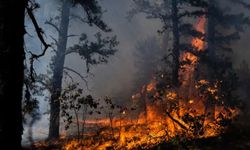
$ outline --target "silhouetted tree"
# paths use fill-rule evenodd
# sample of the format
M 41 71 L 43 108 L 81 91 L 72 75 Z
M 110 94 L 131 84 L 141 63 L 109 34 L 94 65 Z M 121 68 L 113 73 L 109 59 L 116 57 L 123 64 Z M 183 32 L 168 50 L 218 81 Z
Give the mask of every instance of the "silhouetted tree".
M 22 98 L 23 77 L 24 71 L 23 61 L 24 59 L 23 36 L 25 32 L 24 26 L 25 8 L 27 1 L 23 0 L 16 1 L 12 0 L 4 1 L 0 1 L 0 58 L 0 64 L 1 68 L 0 75 L 0 99 L 1 103 L 0 108 L 0 141 L 2 148 L 7 147 L 10 149 L 17 150 L 21 149 L 22 122 L 21 104 Z
M 244 27 L 249 26 L 250 24 L 250 20 L 248 16 L 241 12 L 237 13 L 232 13 L 230 9 L 229 9 L 224 6 L 225 2 L 222 1 L 220 2 L 214 0 L 204 1 L 201 7 L 205 8 L 205 15 L 208 19 L 207 28 L 207 32 L 206 37 L 207 45 L 206 54 L 203 56 L 201 56 L 201 62 L 200 69 L 204 68 L 204 64 L 207 70 L 205 74 L 202 75 L 198 78 L 204 78 L 208 80 L 213 83 L 220 81 L 224 84 L 219 88 L 222 95 L 221 100 L 225 102 L 228 106 L 232 106 L 236 105 L 233 99 L 236 99 L 232 93 L 236 90 L 237 82 L 237 77 L 232 65 L 231 55 L 233 54 L 232 43 L 240 39 L 240 33 L 244 31 Z M 215 110 L 215 100 L 207 100 L 207 110 L 206 114 L 210 114 L 210 118 L 213 119 Z M 231 0 L 227 2 L 232 5 L 239 4 L 242 9 L 249 9 L 249 4 L 243 0 L 239 1 Z
M 189 6 L 192 1 L 184 0 L 163 0 L 159 1 L 143 0 L 133 0 L 135 6 L 129 13 L 129 17 L 131 17 L 138 13 L 142 13 L 146 14 L 147 18 L 152 19 L 158 19 L 162 22 L 163 26 L 159 33 L 163 33 L 170 32 L 172 35 L 172 45 L 170 46 L 168 45 L 170 53 L 165 57 L 168 63 L 169 62 L 169 58 L 173 58 L 171 60 L 170 68 L 172 69 L 171 73 L 172 77 L 172 82 L 174 86 L 179 86 L 180 82 L 179 81 L 179 76 L 180 64 L 179 60 L 181 51 L 192 48 L 192 46 L 188 43 L 181 39 L 186 39 L 191 36 L 201 36 L 200 33 L 195 31 L 191 23 L 184 22 L 185 19 L 200 16 L 202 14 L 199 9 L 197 10 L 189 10 L 184 7 Z
M 55 56 L 53 58 L 53 62 L 51 66 L 53 73 L 51 83 L 52 89 L 51 93 L 50 106 L 50 116 L 49 139 L 55 139 L 59 137 L 60 113 L 60 103 L 59 98 L 61 94 L 62 88 L 62 84 L 63 74 L 65 70 L 76 74 L 83 78 L 78 72 L 70 68 L 64 66 L 65 57 L 73 53 L 77 53 L 85 61 L 88 73 L 90 65 L 94 65 L 102 63 L 107 63 L 107 58 L 115 53 L 117 44 L 116 37 L 108 38 L 102 38 L 101 33 L 95 34 L 96 42 L 89 42 L 86 34 L 81 34 L 79 39 L 79 43 L 71 47 L 67 51 L 67 42 L 68 38 L 75 35 L 68 35 L 69 24 L 71 16 L 74 18 L 79 19 L 84 23 L 91 25 L 89 26 L 95 25 L 103 31 L 107 32 L 111 31 L 103 21 L 101 20 L 102 12 L 101 8 L 95 0 L 89 0 L 85 1 L 81 0 L 75 0 L 71 1 L 67 0 L 63 0 L 62 3 L 61 13 L 59 27 L 54 23 L 52 19 L 46 22 L 48 24 L 54 27 L 58 32 L 58 40 L 55 40 L 57 48 Z M 84 18 L 80 16 L 70 14 L 70 10 L 75 4 L 80 4 L 86 12 L 86 17 Z

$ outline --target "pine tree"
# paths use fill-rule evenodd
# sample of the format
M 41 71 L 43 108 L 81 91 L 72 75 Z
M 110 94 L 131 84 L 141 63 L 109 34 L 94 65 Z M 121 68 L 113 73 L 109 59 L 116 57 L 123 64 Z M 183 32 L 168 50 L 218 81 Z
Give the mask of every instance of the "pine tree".
M 101 63 L 106 63 L 109 56 L 114 54 L 116 51 L 115 47 L 118 44 L 115 37 L 110 38 L 108 37 L 103 39 L 100 33 L 95 35 L 96 39 L 96 42 L 89 42 L 86 34 L 81 34 L 79 39 L 79 43 L 67 49 L 67 41 L 70 36 L 68 33 L 69 26 L 71 13 L 69 12 L 74 5 L 79 4 L 83 7 L 87 15 L 86 19 L 84 19 L 79 16 L 74 16 L 75 18 L 80 19 L 85 23 L 87 23 L 91 26 L 94 24 L 102 30 L 106 32 L 110 32 L 111 31 L 105 23 L 101 20 L 102 11 L 96 0 L 84 1 L 72 1 L 72 3 L 68 0 L 64 0 L 60 3 L 62 3 L 61 13 L 59 27 L 54 23 L 52 19 L 46 22 L 48 24 L 54 27 L 58 32 L 58 40 L 55 40 L 57 48 L 55 56 L 53 58 L 52 68 L 53 74 L 51 82 L 52 89 L 51 93 L 50 106 L 50 116 L 49 139 L 56 139 L 59 137 L 60 115 L 60 103 L 59 99 L 62 90 L 63 74 L 66 71 L 75 73 L 79 76 L 79 73 L 72 69 L 64 66 L 66 56 L 76 52 L 85 61 L 88 73 L 90 65 L 95 65 Z M 81 79 L 83 77 L 80 75 Z M 98 56 L 98 58 L 95 57 Z
M 194 29 L 192 24 L 184 21 L 185 19 L 198 17 L 204 14 L 200 9 L 188 10 L 187 11 L 186 6 L 194 5 L 198 5 L 204 4 L 195 1 L 183 0 L 166 0 L 158 1 L 138 0 L 134 0 L 135 7 L 129 12 L 129 18 L 133 16 L 138 13 L 142 13 L 146 14 L 146 17 L 150 19 L 158 19 L 162 22 L 163 26 L 158 32 L 163 34 L 170 33 L 172 34 L 172 39 L 167 39 L 173 41 L 171 46 L 168 45 L 170 53 L 165 56 L 166 62 L 171 62 L 170 64 L 172 80 L 172 84 L 177 87 L 181 84 L 179 80 L 179 72 L 181 64 L 180 60 L 180 55 L 183 50 L 192 50 L 192 46 L 189 42 L 188 44 L 185 39 L 192 37 L 202 36 L 202 34 L 198 32 Z M 171 60 L 169 56 L 172 56 Z
M 236 104 L 233 99 L 236 99 L 232 93 L 236 90 L 237 82 L 237 77 L 234 69 L 232 63 L 231 56 L 234 50 L 231 48 L 231 44 L 236 41 L 240 39 L 240 34 L 244 31 L 244 27 L 248 26 L 250 25 L 250 21 L 249 17 L 240 12 L 241 13 L 231 13 L 229 9 L 225 8 L 223 2 L 219 2 L 214 0 L 207 1 L 206 14 L 208 20 L 207 29 L 206 39 L 207 43 L 207 47 L 205 56 L 202 56 L 201 63 L 207 65 L 207 75 L 206 79 L 213 83 L 220 81 L 222 85 L 219 90 L 222 96 L 221 99 L 225 104 L 233 108 Z M 212 119 L 214 118 L 215 106 L 216 105 L 214 100 L 207 100 L 207 110 L 206 114 L 211 114 L 210 117 Z M 249 5 L 243 1 L 238 1 L 230 0 L 231 4 L 240 4 L 243 8 L 249 9 Z

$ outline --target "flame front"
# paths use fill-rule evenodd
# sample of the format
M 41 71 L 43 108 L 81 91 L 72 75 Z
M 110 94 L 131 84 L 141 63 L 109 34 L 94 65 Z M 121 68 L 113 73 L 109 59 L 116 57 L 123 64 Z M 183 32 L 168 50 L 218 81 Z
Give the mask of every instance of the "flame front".
M 210 82 L 204 79 L 195 82 L 195 71 L 199 62 L 199 58 L 187 50 L 180 55 L 180 62 L 184 62 L 179 71 L 179 80 L 182 82 L 178 90 L 165 91 L 163 98 L 159 99 L 160 92 L 159 94 L 156 89 L 157 81 L 153 80 L 147 85 L 143 86 L 142 91 L 132 96 L 132 101 L 140 101 L 143 99 L 145 103 L 145 110 L 140 113 L 137 118 L 128 118 L 129 112 L 122 111 L 120 115 L 125 117 L 116 118 L 112 119 L 86 120 L 85 124 L 92 127 L 96 125 L 101 126 L 102 130 L 97 133 L 86 133 L 82 141 L 76 140 L 71 140 L 64 145 L 63 149 L 68 150 L 79 149 L 77 150 L 87 149 L 91 150 L 96 149 L 104 150 L 110 147 L 114 149 L 135 149 L 139 148 L 146 149 L 157 145 L 160 143 L 168 141 L 179 135 L 188 139 L 197 138 L 204 138 L 218 135 L 225 129 L 219 124 L 222 118 L 233 119 L 237 114 L 236 110 L 227 108 L 223 105 L 219 106 L 215 106 L 214 116 L 214 120 L 204 115 L 206 112 L 206 102 L 207 98 L 198 92 L 203 88 L 203 93 L 206 93 L 216 100 L 219 100 L 218 91 L 218 87 L 221 83 L 218 81 L 214 84 L 210 84 Z M 206 44 L 203 38 L 194 37 L 191 41 L 195 51 L 200 53 L 205 51 Z M 200 17 L 195 27 L 196 30 L 205 35 L 206 20 L 204 17 Z M 154 98 L 153 102 L 147 99 L 148 95 Z M 112 124 L 112 131 L 110 125 L 110 124 Z

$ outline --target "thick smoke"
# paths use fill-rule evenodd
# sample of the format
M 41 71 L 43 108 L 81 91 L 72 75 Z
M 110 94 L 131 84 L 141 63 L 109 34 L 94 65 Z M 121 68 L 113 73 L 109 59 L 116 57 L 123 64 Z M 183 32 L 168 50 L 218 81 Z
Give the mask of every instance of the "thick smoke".
M 108 96 L 117 98 L 119 102 L 124 103 L 127 99 L 138 84 L 135 83 L 138 81 L 138 72 L 145 72 L 145 68 L 136 66 L 137 59 L 136 52 L 138 55 L 138 43 L 140 43 L 155 36 L 155 39 L 160 41 L 160 36 L 156 31 L 161 28 L 161 24 L 159 20 L 148 19 L 147 20 L 143 14 L 139 14 L 133 18 L 130 22 L 127 19 L 128 12 L 131 8 L 132 4 L 132 0 L 105 0 L 100 3 L 104 10 L 106 10 L 103 16 L 103 20 L 112 28 L 113 32 L 105 35 L 117 35 L 118 40 L 120 43 L 118 47 L 119 51 L 114 56 L 109 59 L 109 63 L 107 64 L 97 66 L 93 66 L 90 71 L 95 76 L 89 75 L 88 80 L 90 91 L 87 90 L 84 82 L 80 80 L 77 76 L 73 76 L 80 82 L 82 87 L 86 90 L 86 93 L 94 95 L 96 97 L 101 97 Z M 37 10 L 35 14 L 38 21 L 41 26 L 45 31 L 46 39 L 49 43 L 54 41 L 50 37 L 58 38 L 53 29 L 49 26 L 43 23 L 50 18 L 58 15 L 60 6 L 56 0 L 37 0 L 41 7 L 41 8 Z M 250 50 L 248 52 L 250 34 L 250 30 L 247 29 L 242 36 L 240 41 L 233 43 L 234 50 L 234 63 L 236 68 L 239 65 L 241 61 L 245 59 L 249 63 Z M 34 139 L 47 137 L 48 131 L 48 115 L 43 114 L 49 111 L 48 102 L 44 100 L 44 97 L 40 97 L 40 112 L 42 115 L 42 119 L 33 126 L 34 134 Z M 36 37 L 34 30 L 29 19 L 26 19 L 26 28 L 29 34 L 26 35 L 26 49 L 39 53 L 41 49 L 41 45 Z M 69 30 L 70 34 L 81 34 L 82 32 L 87 34 L 91 37 L 100 30 L 95 27 L 90 27 L 79 22 L 72 21 L 71 25 Z M 65 65 L 74 69 L 86 76 L 86 68 L 84 62 L 77 56 L 72 55 L 67 57 Z M 53 52 L 51 49 L 43 59 L 36 63 L 36 67 L 37 73 L 46 73 Z M 71 10 L 74 13 L 84 15 L 84 12 L 77 6 Z M 68 45 L 69 46 L 77 43 L 77 37 L 69 40 Z M 26 139 L 27 134 L 24 134 L 24 143 Z M 152 49 L 152 55 L 154 55 L 154 49 Z M 161 45 L 161 41 L 156 46 Z M 238 7 L 234 10 L 237 11 Z

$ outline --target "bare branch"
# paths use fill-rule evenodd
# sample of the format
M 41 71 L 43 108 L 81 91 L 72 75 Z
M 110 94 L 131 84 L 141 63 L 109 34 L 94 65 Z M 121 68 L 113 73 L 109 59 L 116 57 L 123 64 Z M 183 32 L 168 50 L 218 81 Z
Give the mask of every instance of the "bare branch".
M 56 46 L 58 46 L 58 41 L 52 36 L 50 36 L 53 41 L 55 42 Z
M 26 5 L 26 9 L 29 16 L 35 28 L 36 32 L 38 36 L 38 37 L 44 46 L 46 50 L 50 45 L 46 43 L 43 37 L 43 33 L 44 33 L 40 27 L 39 26 L 34 15 L 32 11 L 33 11 L 33 9 L 27 6 Z M 42 54 L 45 53 L 44 51 Z
M 65 75 L 69 77 L 72 83 L 74 81 L 73 78 L 69 73 L 69 72 L 64 70 L 63 73 L 64 71 Z M 63 94 L 62 93 L 62 95 L 63 95 Z
M 65 52 L 65 56 L 66 55 L 73 53 L 79 53 L 79 51 L 74 49 L 70 49 L 72 50 L 68 50 Z
M 88 23 L 89 25 L 90 22 L 88 20 L 81 17 L 75 14 L 73 14 L 70 16 L 74 19 L 76 19 L 84 23 Z
M 57 32 L 60 33 L 60 30 L 57 25 L 52 22 L 52 19 L 51 19 L 48 21 L 49 20 L 45 21 L 45 24 L 47 24 L 51 26 L 55 29 L 56 29 Z
M 30 73 L 31 81 L 34 82 L 35 82 L 34 75 L 33 76 L 34 72 L 34 60 L 39 58 L 45 55 L 45 54 L 47 50 L 50 46 L 50 45 L 45 42 L 43 35 L 44 32 L 42 30 L 39 26 L 33 13 L 33 9 L 31 5 L 31 7 L 27 6 L 26 5 L 26 9 L 29 16 L 35 28 L 37 35 L 44 47 L 43 52 L 41 54 L 37 55 L 38 54 L 32 54 L 34 53 L 30 52 L 31 56 L 30 61 Z
M 68 35 L 67 38 L 72 37 L 80 36 L 81 35 L 77 35 L 71 34 L 72 35 Z
M 52 51 L 56 53 L 57 52 L 57 48 L 56 50 L 53 46 L 51 47 Z
M 87 80 L 84 78 L 88 78 L 81 75 L 81 74 L 73 69 L 66 67 L 64 67 L 64 69 L 72 72 L 79 76 L 85 83 L 88 90 L 90 90 L 88 84 Z

